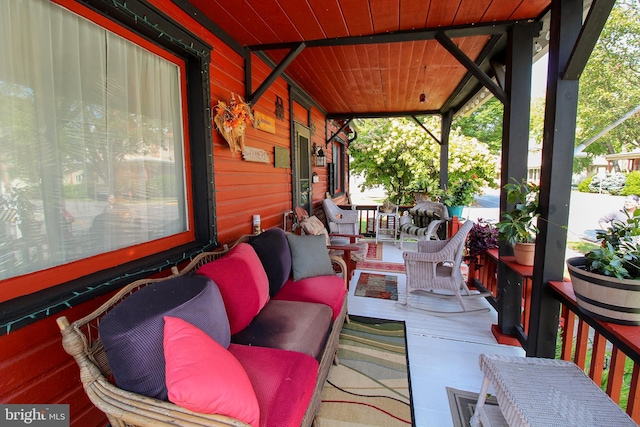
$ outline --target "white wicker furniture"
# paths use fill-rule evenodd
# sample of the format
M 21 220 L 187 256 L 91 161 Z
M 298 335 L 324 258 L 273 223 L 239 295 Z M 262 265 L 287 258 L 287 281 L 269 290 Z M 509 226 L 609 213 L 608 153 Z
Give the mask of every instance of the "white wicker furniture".
M 436 296 L 441 298 L 450 297 L 455 297 L 462 307 L 462 311 L 443 311 L 420 309 L 434 314 L 450 314 L 473 313 L 488 311 L 488 308 L 468 310 L 463 300 L 461 289 L 465 291 L 465 297 L 484 297 L 490 295 L 486 293 L 471 293 L 466 284 L 460 269 L 467 236 L 473 226 L 473 221 L 465 221 L 455 235 L 446 240 L 432 240 L 418 241 L 418 252 L 403 252 L 406 274 L 406 290 L 404 306 L 408 306 L 410 293 L 418 291 L 426 291 L 425 295 Z M 449 293 L 436 292 L 443 290 Z
M 323 199 L 323 206 L 329 227 L 330 233 L 358 235 L 360 234 L 359 225 L 358 211 L 354 209 L 343 209 L 339 207 L 330 199 Z
M 496 397 L 502 413 L 509 426 L 545 426 L 579 427 L 590 426 L 607 427 L 638 426 L 635 422 L 574 363 L 561 360 L 481 354 L 479 358 L 480 368 L 485 375 L 474 415 L 471 419 L 471 426 L 477 427 L 481 421 L 483 427 L 492 425 L 485 415 L 484 407 L 485 399 L 490 383 L 494 386 Z

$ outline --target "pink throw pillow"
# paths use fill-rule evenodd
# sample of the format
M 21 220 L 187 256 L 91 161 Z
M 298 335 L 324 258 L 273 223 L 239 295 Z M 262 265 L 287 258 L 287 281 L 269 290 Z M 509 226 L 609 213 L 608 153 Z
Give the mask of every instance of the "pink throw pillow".
M 166 378 L 169 400 L 175 404 L 195 412 L 211 414 L 219 414 L 235 418 L 255 427 L 259 427 L 260 413 L 256 394 L 246 372 L 238 360 L 227 350 L 201 330 L 182 319 L 165 316 L 164 337 L 164 351 L 166 362 Z
M 259 258 L 252 246 L 246 243 L 242 243 L 231 249 L 228 253 L 216 260 L 206 264 L 198 269 L 197 274 L 204 275 L 212 279 L 218 287 L 225 305 L 230 326 L 231 335 L 238 333 L 249 325 L 252 320 L 269 301 L 269 284 L 267 275 Z
M 312 216 L 305 219 L 301 222 L 301 226 L 305 233 L 309 235 L 317 235 L 324 234 L 326 241 L 327 246 L 331 245 L 330 244 L 330 239 L 327 231 L 323 223 L 315 216 Z

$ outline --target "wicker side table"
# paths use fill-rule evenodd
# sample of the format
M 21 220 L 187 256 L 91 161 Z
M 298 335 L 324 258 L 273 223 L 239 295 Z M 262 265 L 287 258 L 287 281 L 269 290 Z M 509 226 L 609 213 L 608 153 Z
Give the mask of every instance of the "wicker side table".
M 474 415 L 471 420 L 471 426 L 478 426 L 480 421 L 483 427 L 492 425 L 484 410 L 484 403 L 490 382 L 494 385 L 497 400 L 503 416 L 509 426 L 550 426 L 575 427 L 592 426 L 605 427 L 638 426 L 635 422 L 574 363 L 559 360 L 523 357 L 512 357 L 482 354 L 479 358 L 479 365 L 485 375 Z

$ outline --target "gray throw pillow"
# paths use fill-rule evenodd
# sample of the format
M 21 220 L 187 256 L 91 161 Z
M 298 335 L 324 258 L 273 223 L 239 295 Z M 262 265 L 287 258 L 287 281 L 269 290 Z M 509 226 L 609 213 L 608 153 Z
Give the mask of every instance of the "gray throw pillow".
M 329 275 L 335 275 L 330 259 L 324 235 L 301 235 L 287 234 L 292 258 L 292 264 L 293 280 L 296 281 L 306 278 Z

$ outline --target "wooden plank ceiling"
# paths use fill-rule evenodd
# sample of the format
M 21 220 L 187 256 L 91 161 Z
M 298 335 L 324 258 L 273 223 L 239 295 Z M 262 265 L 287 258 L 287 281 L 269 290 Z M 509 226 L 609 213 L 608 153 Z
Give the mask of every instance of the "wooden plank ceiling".
M 287 54 L 293 42 L 304 42 L 308 44 L 286 69 L 286 73 L 331 115 L 375 115 L 379 113 L 400 114 L 404 113 L 457 111 L 480 87 L 478 81 L 433 37 L 442 29 L 461 51 L 492 77 L 491 60 L 504 61 L 505 31 L 513 22 L 539 19 L 549 8 L 550 0 L 255 0 L 187 0 L 241 45 L 262 52 L 278 64 Z M 425 103 L 420 102 L 420 93 L 428 95 Z

